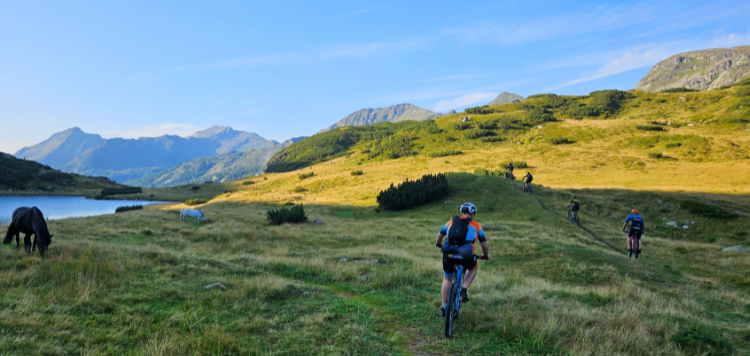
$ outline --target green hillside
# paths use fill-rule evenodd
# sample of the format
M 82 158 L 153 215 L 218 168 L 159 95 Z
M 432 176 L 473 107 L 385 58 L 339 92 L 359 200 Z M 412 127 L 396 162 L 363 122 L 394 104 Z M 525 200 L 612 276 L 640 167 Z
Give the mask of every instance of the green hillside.
M 592 190 L 576 192 L 584 203 L 581 230 L 562 219 L 570 192 L 538 187 L 533 197 L 521 192 L 516 183 L 496 177 L 456 174 L 448 176 L 453 193 L 436 203 L 396 213 L 343 205 L 305 205 L 309 218 L 322 218 L 323 224 L 269 226 L 265 221 L 265 203 L 216 202 L 203 207 L 209 221 L 205 224 L 179 223 L 178 211 L 153 208 L 121 214 L 49 222 L 56 239 L 47 258 L 29 257 L 10 248 L 0 248 L 0 278 L 6 282 L 0 302 L 7 307 L 0 317 L 3 332 L 0 352 L 13 354 L 64 353 L 156 355 L 183 354 L 321 354 L 343 355 L 552 354 L 733 355 L 750 351 L 750 286 L 746 272 L 750 264 L 747 252 L 721 252 L 719 247 L 746 241 L 750 219 L 744 213 L 726 225 L 723 221 L 696 215 L 677 207 L 684 199 L 721 200 L 718 196 Z M 464 201 L 475 201 L 480 211 L 477 217 L 488 235 L 491 261 L 481 261 L 479 274 L 457 324 L 457 336 L 447 341 L 442 335 L 442 320 L 436 316 L 439 304 L 440 254 L 434 246 L 434 235 Z M 624 256 L 624 235 L 619 231 L 624 216 L 634 204 L 640 206 L 647 219 L 644 253 L 637 261 Z M 683 239 L 661 223 L 660 216 L 696 222 L 678 233 L 716 237 L 712 239 Z M 750 211 L 750 202 L 736 199 L 732 210 Z M 227 290 L 200 288 L 220 281 Z M 28 338 L 15 337 L 21 329 Z
M 101 189 L 108 188 L 123 187 L 103 177 L 88 177 L 75 174 L 70 174 L 57 171 L 48 166 L 29 160 L 18 159 L 11 155 L 0 152 L 0 195 L 14 195 L 37 194 L 41 193 L 55 195 L 80 195 L 93 196 L 98 195 Z

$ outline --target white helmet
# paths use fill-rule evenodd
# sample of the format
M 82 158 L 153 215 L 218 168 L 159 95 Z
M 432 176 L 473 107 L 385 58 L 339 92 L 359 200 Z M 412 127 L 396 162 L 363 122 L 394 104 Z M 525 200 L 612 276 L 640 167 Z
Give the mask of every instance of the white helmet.
M 465 202 L 467 203 L 462 204 L 460 208 L 460 212 L 464 214 L 464 210 L 467 209 L 469 214 L 475 214 L 477 213 L 477 209 L 475 205 L 469 202 Z

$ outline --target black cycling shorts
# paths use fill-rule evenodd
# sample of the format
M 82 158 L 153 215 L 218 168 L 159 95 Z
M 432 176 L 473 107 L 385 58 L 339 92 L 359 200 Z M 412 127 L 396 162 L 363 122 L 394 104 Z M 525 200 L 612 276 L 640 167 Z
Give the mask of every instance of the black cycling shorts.
M 635 229 L 631 228 L 630 230 L 629 228 L 628 236 L 631 237 L 640 239 L 642 234 L 642 230 L 638 229 Z
M 477 261 L 476 256 L 472 255 L 464 255 L 444 253 L 443 256 L 443 264 L 444 276 L 447 278 L 451 278 L 455 273 L 455 267 L 458 265 L 462 265 L 468 270 L 474 270 L 478 265 Z
M 571 206 L 571 211 L 575 213 L 579 211 L 580 207 L 581 206 L 573 206 L 572 208 Z

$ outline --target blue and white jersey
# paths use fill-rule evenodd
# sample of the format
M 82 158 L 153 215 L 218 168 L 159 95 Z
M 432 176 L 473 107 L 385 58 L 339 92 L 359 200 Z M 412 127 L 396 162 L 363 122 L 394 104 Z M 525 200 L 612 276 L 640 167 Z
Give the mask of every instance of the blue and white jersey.
M 630 223 L 631 225 L 631 229 L 636 230 L 642 230 L 644 225 L 644 220 L 639 214 L 633 213 L 626 218 L 626 223 Z

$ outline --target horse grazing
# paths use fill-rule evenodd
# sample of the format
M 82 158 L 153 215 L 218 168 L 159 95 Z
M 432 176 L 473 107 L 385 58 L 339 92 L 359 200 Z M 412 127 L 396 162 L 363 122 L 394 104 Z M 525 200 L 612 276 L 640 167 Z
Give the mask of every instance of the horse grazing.
M 186 208 L 181 211 L 180 220 L 181 222 L 185 218 L 195 218 L 195 223 L 199 223 L 199 217 L 204 223 L 205 221 L 205 217 L 204 213 L 200 210 L 195 210 L 187 208 Z
M 44 256 L 51 241 L 52 236 L 49 232 L 42 213 L 37 207 L 27 208 L 29 207 L 20 207 L 13 212 L 12 216 L 12 220 L 5 237 L 3 244 L 11 244 L 15 236 L 18 250 L 20 247 L 20 233 L 25 233 L 24 246 L 27 254 L 35 250 L 38 242 L 40 256 Z M 34 240 L 32 245 L 30 236 L 34 234 Z

